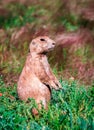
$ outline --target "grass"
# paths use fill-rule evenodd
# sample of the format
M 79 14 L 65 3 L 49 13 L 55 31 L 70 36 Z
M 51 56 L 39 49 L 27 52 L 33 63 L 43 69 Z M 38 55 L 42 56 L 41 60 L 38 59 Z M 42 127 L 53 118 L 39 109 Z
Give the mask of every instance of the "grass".
M 44 4 L 43 6 L 42 3 L 38 5 L 33 5 L 33 4 L 29 6 L 28 6 L 21 4 L 16 3 L 14 4 L 9 4 L 6 6 L 6 10 L 9 12 L 7 16 L 6 17 L 2 15 L 1 17 L 0 15 L 0 27 L 8 30 L 12 28 L 19 27 L 19 29 L 22 25 L 23 26 L 27 24 L 33 24 L 37 26 L 41 26 L 40 27 L 44 24 L 44 25 L 48 24 L 52 22 L 53 25 L 60 25 L 61 23 L 61 27 L 63 25 L 67 31 L 73 31 L 77 30 L 80 26 L 78 22 L 77 24 L 78 19 L 77 21 L 77 16 L 68 14 L 69 15 L 64 16 L 61 12 L 61 16 L 58 19 L 58 21 L 54 20 L 53 21 L 51 20 L 55 18 L 53 17 L 54 15 L 56 19 L 56 17 L 57 13 L 54 14 L 54 13 L 50 11 L 48 7 L 45 6 L 48 6 Z M 56 4 L 56 7 L 52 6 L 53 8 L 51 9 L 56 8 L 54 9 L 55 11 L 58 6 L 58 4 Z M 47 3 L 51 5 L 51 3 L 47 2 L 45 3 L 48 4 Z M 46 15 L 47 21 L 45 18 L 45 13 Z M 57 3 L 59 3 L 58 0 Z M 55 12 L 57 12 L 56 10 Z
M 33 14 L 35 12 L 35 8 L 37 7 L 33 6 L 30 6 L 26 7 L 26 6 L 19 4 L 15 4 L 17 5 L 9 4 L 11 5 L 7 5 L 9 6 L 7 7 L 10 12 L 11 12 L 7 18 L 3 16 L 0 16 L 0 27 L 2 27 L 6 29 L 9 29 L 15 27 L 20 27 L 26 25 L 26 23 L 31 23 L 35 21 L 35 17 L 34 19 Z
M 64 90 L 57 91 L 53 90 L 52 91 L 52 96 L 48 111 L 45 111 L 43 108 L 40 112 L 39 110 L 39 117 L 33 117 L 31 113 L 31 109 L 35 106 L 34 100 L 30 99 L 28 99 L 28 103 L 23 102 L 18 99 L 18 96 L 16 90 L 16 86 L 18 85 L 14 84 L 13 86 L 8 86 L 7 88 L 3 80 L 3 78 L 1 75 L 0 80 L 0 95 L 1 93 L 0 100 L 0 129 L 3 130 L 93 130 L 94 128 L 94 106 L 93 108 L 94 102 L 94 87 L 93 85 L 87 89 L 83 86 L 78 86 L 78 84 L 74 81 L 70 82 L 66 81 L 60 81 L 62 86 L 63 86 Z

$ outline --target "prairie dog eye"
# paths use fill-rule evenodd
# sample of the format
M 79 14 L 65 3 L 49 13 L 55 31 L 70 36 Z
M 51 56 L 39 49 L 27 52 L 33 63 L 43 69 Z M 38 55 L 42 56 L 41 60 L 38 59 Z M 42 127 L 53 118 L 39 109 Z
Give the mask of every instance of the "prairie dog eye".
M 45 39 L 41 38 L 40 41 L 45 41 Z

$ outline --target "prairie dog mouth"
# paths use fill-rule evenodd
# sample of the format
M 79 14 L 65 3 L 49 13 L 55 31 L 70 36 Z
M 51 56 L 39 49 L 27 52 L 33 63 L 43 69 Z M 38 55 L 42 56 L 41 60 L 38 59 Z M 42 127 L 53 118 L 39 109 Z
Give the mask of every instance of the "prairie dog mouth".
M 55 48 L 49 48 L 48 51 L 51 51 Z
M 55 48 L 48 48 L 48 50 L 46 50 L 40 53 L 40 54 L 44 54 L 45 55 L 49 52 L 53 50 Z
M 40 54 L 43 54 L 45 55 L 49 52 L 45 51 Z

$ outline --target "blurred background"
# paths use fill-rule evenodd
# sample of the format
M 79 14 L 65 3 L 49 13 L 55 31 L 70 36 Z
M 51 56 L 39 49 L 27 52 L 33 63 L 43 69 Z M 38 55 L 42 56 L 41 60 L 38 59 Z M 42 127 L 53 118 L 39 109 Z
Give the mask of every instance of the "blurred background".
M 55 50 L 49 54 L 48 55 L 50 64 L 55 74 L 59 75 L 59 77 L 65 80 L 66 79 L 72 78 L 82 83 L 87 85 L 91 85 L 94 81 L 94 0 L 58 0 L 6 0 L 0 0 L 0 75 L 3 75 L 4 79 L 8 85 L 14 82 L 17 82 L 19 75 L 21 72 L 29 50 L 29 44 L 32 39 L 38 36 L 42 35 L 46 35 L 48 36 L 57 42 L 57 44 L 60 44 L 60 47 L 55 48 Z

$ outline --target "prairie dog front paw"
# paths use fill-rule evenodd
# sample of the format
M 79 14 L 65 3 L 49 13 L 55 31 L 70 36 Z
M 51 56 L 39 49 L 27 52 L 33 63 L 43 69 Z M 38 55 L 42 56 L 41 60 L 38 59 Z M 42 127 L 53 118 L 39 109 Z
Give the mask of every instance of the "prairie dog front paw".
M 62 89 L 62 87 L 60 83 L 58 82 L 60 81 L 55 81 L 56 87 L 57 85 L 59 89 Z
M 50 80 L 50 84 L 53 89 L 58 90 L 62 88 L 61 84 L 59 82 L 51 81 Z

